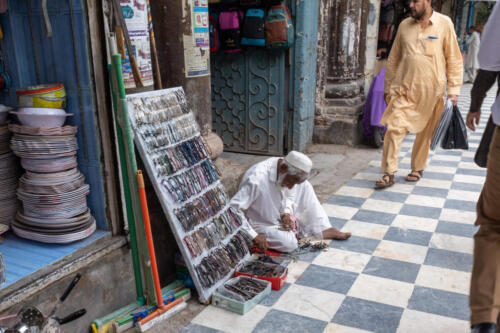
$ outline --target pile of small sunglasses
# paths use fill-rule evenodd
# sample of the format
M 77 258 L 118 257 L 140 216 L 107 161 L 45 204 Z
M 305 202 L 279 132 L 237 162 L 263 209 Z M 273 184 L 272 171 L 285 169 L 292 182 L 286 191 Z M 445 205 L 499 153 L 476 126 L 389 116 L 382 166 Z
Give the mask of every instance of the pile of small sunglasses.
M 216 246 L 224 239 L 235 231 L 242 223 L 242 219 L 240 215 L 235 212 L 234 208 L 230 207 L 228 209 L 218 216 L 217 216 L 208 224 L 189 235 L 184 237 L 184 241 L 192 257 L 195 258 L 205 251 L 210 249 Z
M 204 288 L 209 288 L 226 276 L 249 252 L 248 241 L 247 243 L 248 238 L 240 231 L 234 236 L 226 246 L 218 248 L 202 259 L 201 263 L 195 268 L 201 283 Z
M 217 181 L 219 179 L 216 173 L 215 167 L 210 160 L 206 160 L 201 163 L 179 174 L 167 177 L 161 180 L 161 184 L 167 191 L 174 202 L 183 202 L 187 200 L 191 197 L 201 192 L 210 185 Z
M 244 297 L 245 301 L 249 300 L 253 298 L 265 290 L 266 284 L 260 282 L 246 277 L 241 276 L 236 282 L 229 281 L 224 284 L 224 288 L 237 295 Z M 230 294 L 226 294 L 225 296 L 231 297 Z
M 247 263 L 242 267 L 238 269 L 238 272 L 249 274 L 254 276 L 265 277 L 282 277 L 286 270 L 286 266 L 269 262 L 258 260 L 254 260 Z
M 204 222 L 215 215 L 223 208 L 224 208 L 228 200 L 223 188 L 219 185 L 200 196 L 192 201 L 188 202 L 183 206 L 173 211 L 175 215 L 181 224 L 185 232 L 190 232 L 195 226 Z

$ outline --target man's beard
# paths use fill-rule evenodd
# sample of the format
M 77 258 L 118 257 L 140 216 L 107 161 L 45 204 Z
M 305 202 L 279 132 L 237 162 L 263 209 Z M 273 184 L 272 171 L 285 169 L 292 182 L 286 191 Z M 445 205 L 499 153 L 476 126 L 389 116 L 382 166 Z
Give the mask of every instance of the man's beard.
M 278 177 L 276 184 L 278 188 L 279 189 L 284 188 L 283 184 L 282 184 L 284 180 L 287 175 L 287 173 L 281 173 L 283 174 L 279 174 Z
M 417 10 L 412 9 L 410 13 L 411 13 L 411 17 L 415 19 L 415 20 L 419 20 L 422 19 L 426 12 L 426 8 L 428 7 L 424 7 L 420 12 L 415 11 Z

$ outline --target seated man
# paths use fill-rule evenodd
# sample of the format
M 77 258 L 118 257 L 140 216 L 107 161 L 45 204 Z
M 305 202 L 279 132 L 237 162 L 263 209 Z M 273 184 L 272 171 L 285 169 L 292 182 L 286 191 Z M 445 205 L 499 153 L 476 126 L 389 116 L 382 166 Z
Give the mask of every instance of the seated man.
M 333 239 L 344 240 L 350 237 L 351 233 L 343 233 L 331 226 L 327 215 L 316 196 L 313 187 L 307 180 L 312 167 L 312 162 L 306 155 L 292 150 L 285 158 L 270 158 L 253 166 L 245 173 L 237 193 L 230 201 L 231 206 L 242 210 L 250 223 L 245 228 L 257 247 L 264 250 L 268 247 L 283 252 L 291 252 L 298 247 L 297 237 L 317 236 L 326 239 Z

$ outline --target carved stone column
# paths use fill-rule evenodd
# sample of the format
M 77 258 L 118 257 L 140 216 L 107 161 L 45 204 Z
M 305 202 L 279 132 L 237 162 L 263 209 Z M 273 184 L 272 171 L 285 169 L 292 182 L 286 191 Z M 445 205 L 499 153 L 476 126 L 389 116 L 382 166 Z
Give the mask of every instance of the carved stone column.
M 318 99 L 313 136 L 314 142 L 321 143 L 352 144 L 359 142 L 357 126 L 364 104 L 364 79 L 363 75 L 365 58 L 365 52 L 366 30 L 369 5 L 368 0 L 326 0 L 326 9 L 327 17 L 323 17 L 324 24 L 328 24 L 328 33 L 329 37 L 327 63 L 327 74 L 319 84 L 323 86 L 318 92 L 323 95 Z

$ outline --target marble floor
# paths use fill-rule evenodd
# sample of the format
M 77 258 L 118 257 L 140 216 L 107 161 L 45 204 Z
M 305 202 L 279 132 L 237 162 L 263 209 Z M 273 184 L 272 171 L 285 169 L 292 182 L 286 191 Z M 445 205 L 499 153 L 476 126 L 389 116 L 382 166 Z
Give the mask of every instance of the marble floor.
M 478 131 L 469 133 L 469 151 L 439 149 L 430 154 L 424 177 L 417 183 L 404 182 L 404 177 L 409 171 L 413 135 L 408 135 L 404 142 L 400 158 L 400 168 L 396 178 L 397 185 L 383 191 L 373 190 L 374 181 L 379 177 L 380 157 L 370 163 L 372 167 L 362 171 L 337 191 L 324 205 L 333 226 L 353 234 L 348 241 L 330 243 L 327 251 L 303 254 L 292 264 L 284 287 L 279 291 L 275 291 L 244 316 L 231 313 L 213 306 L 208 306 L 183 329 L 183 333 L 206 332 L 339 332 L 405 332 L 469 332 L 468 294 L 472 263 L 475 206 L 487 171 L 478 167 L 472 161 L 489 113 L 484 111 Z M 460 106 L 464 119 L 469 107 L 471 84 L 462 88 Z M 496 89 L 491 89 L 482 109 L 487 111 L 494 100 Z

